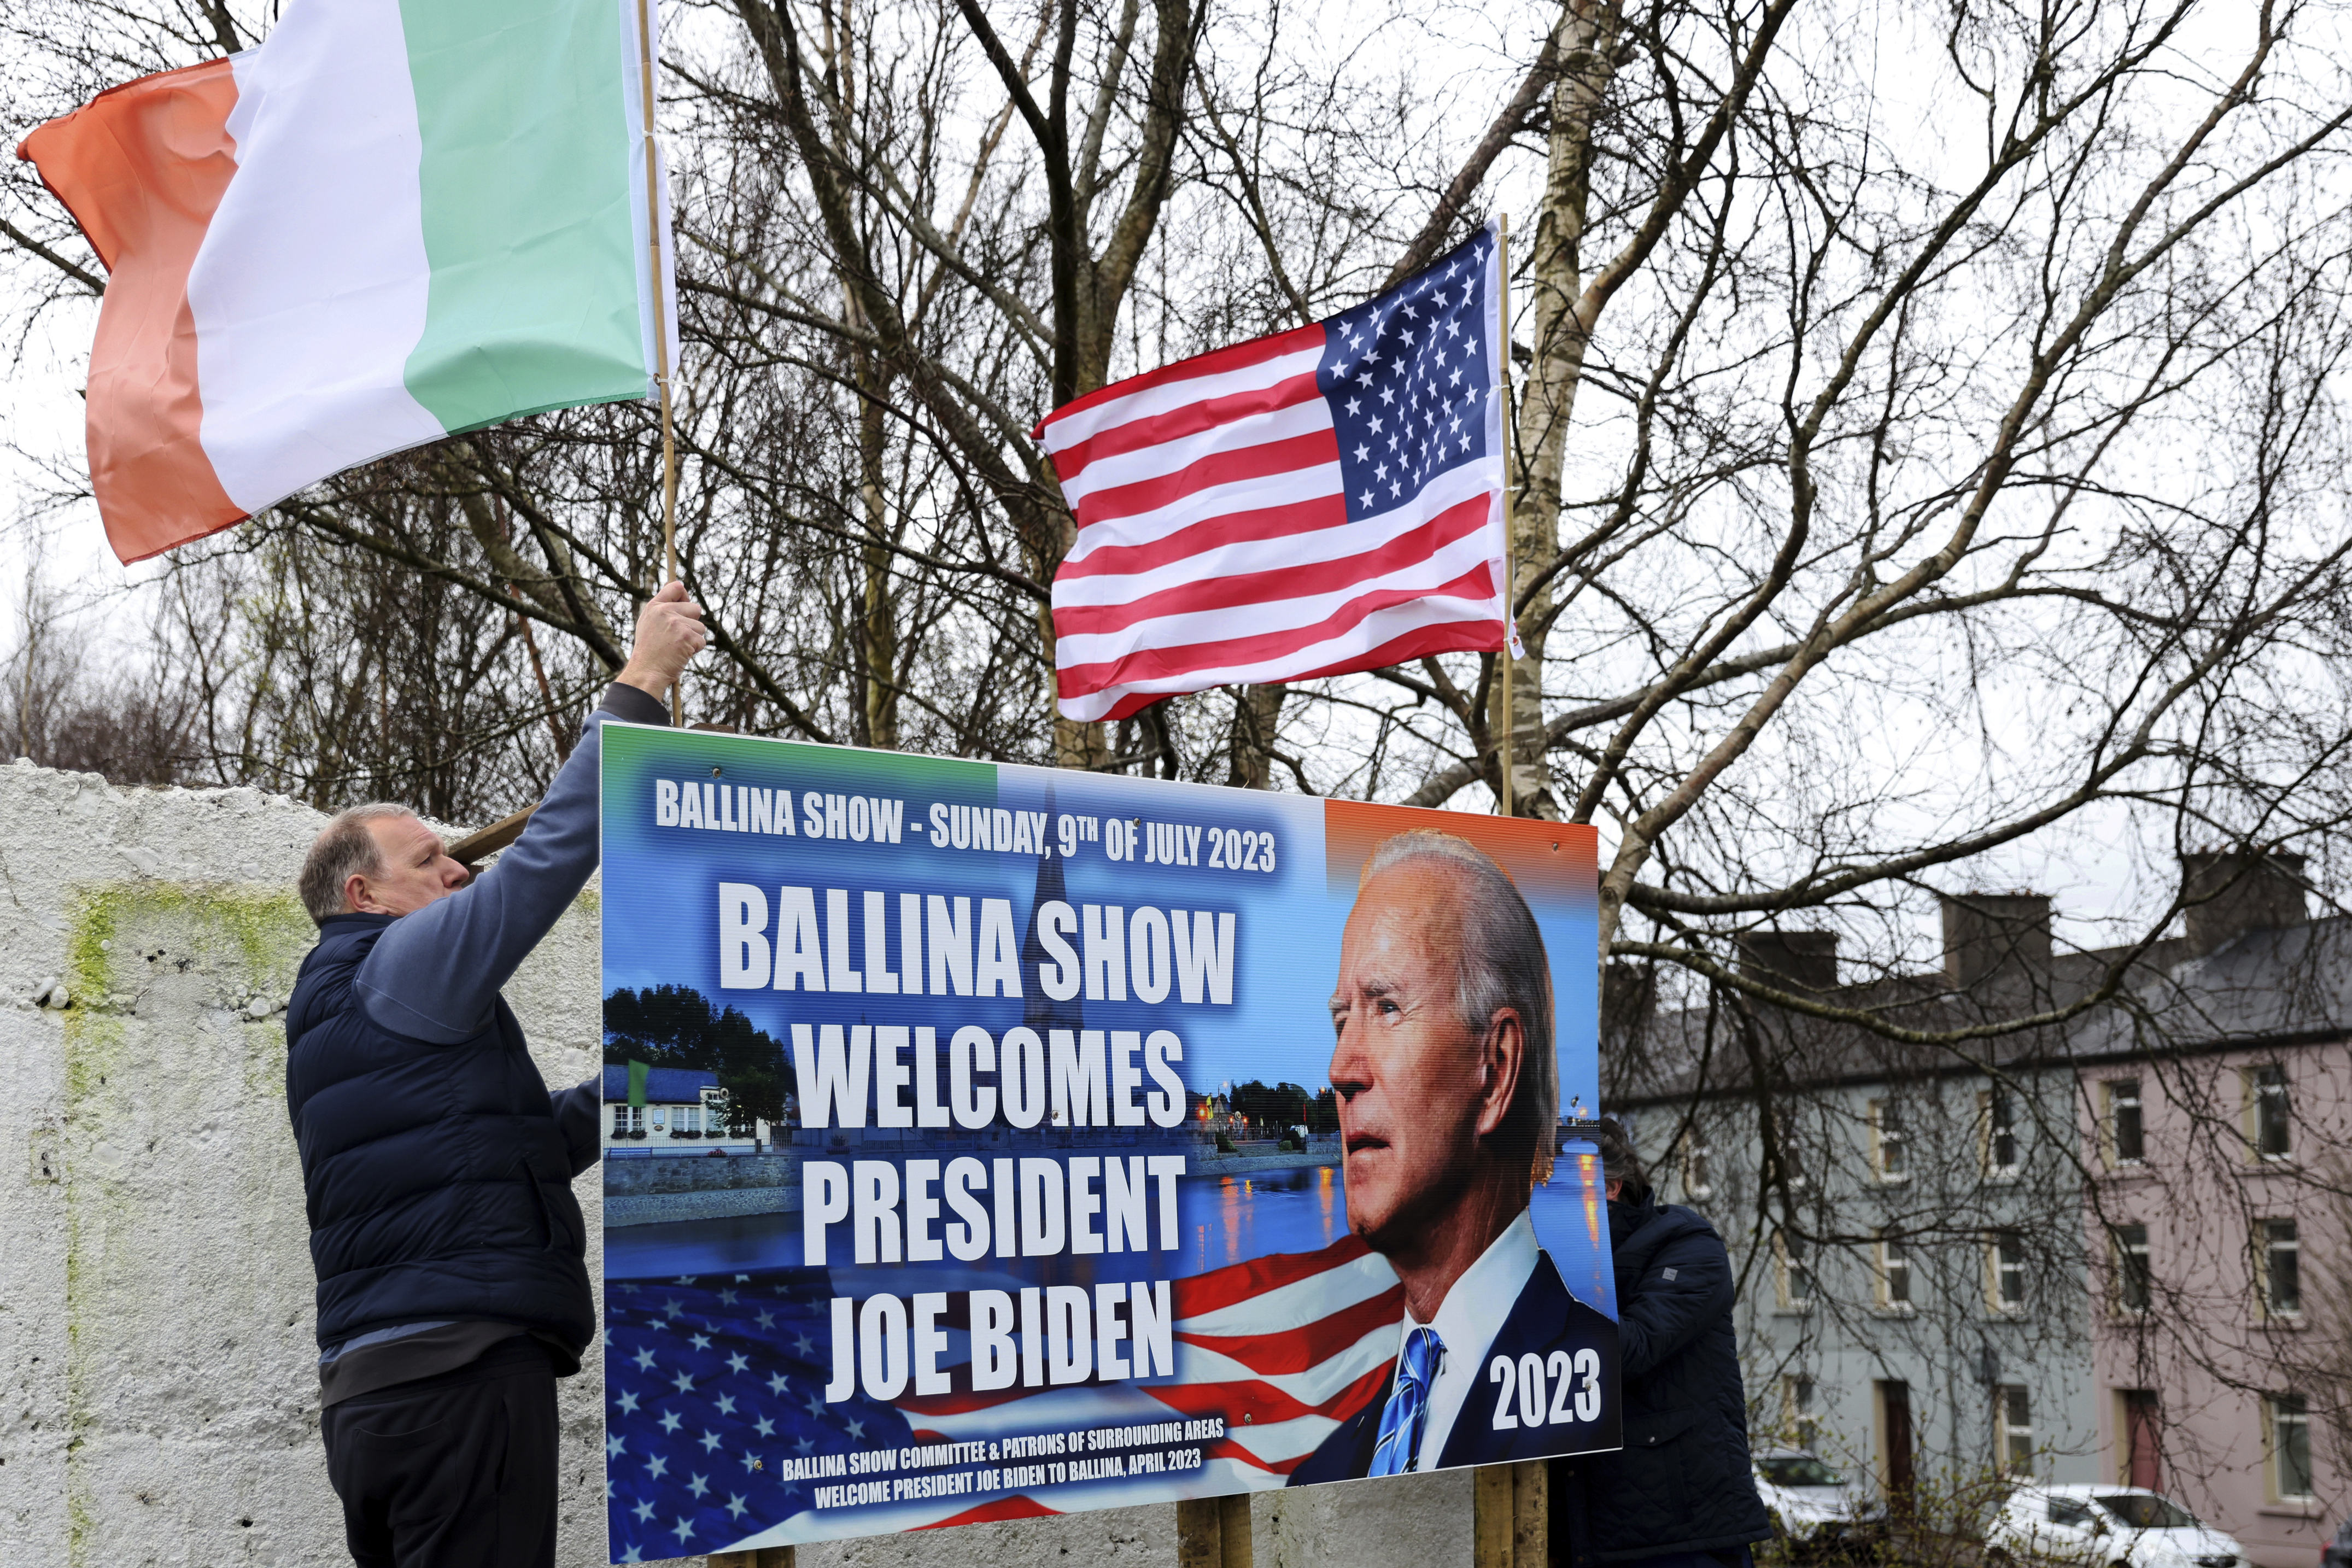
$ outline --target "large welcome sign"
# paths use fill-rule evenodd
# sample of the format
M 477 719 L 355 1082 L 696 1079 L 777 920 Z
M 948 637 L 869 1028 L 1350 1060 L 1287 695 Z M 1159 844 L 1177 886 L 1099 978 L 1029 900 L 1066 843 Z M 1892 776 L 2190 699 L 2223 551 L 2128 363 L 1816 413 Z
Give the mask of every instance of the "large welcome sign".
M 1595 841 L 1590 828 L 610 724 L 603 731 L 606 1440 L 613 1556 L 628 1562 L 1615 1447 L 1616 1316 L 1597 1160 L 1574 1133 L 1597 1102 Z

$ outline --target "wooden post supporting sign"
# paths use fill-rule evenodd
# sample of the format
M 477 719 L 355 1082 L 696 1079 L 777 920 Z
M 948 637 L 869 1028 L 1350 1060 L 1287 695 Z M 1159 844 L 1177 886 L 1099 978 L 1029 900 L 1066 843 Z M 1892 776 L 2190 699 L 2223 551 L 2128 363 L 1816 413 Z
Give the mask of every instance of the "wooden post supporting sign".
M 1253 1568 L 1250 1498 L 1246 1493 L 1229 1497 L 1180 1500 L 1177 1504 L 1179 1568 Z
M 1536 1460 L 1478 1467 L 1474 1478 L 1473 1568 L 1549 1568 L 1549 1461 Z
M 709 1554 L 705 1560 L 706 1568 L 795 1568 L 795 1547 L 782 1546 L 749 1551 Z

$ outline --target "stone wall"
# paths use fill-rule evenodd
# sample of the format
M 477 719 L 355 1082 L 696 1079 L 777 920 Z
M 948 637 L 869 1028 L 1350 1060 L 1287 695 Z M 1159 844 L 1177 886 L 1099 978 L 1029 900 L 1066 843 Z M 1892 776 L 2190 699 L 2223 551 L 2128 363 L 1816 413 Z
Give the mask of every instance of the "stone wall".
M 0 769 L 0 1234 L 7 1239 L 0 1318 L 0 1563 L 75 1567 L 343 1564 L 339 1513 L 319 1446 L 312 1288 L 300 1174 L 283 1106 L 283 1006 L 312 931 L 289 888 L 320 814 L 261 792 L 126 789 L 19 763 Z M 1261 1568 L 1467 1562 L 1471 1481 L 1465 1472 L 1255 1499 L 1255 1554 Z M 1174 1508 L 1162 1506 L 803 1548 L 803 1568 L 1175 1563 Z M 593 886 L 507 988 L 551 1086 L 584 1080 L 599 1058 L 597 896 Z M 563 1386 L 562 1568 L 604 1563 L 598 1362 Z M 594 1275 L 601 1248 L 597 1173 L 581 1179 Z

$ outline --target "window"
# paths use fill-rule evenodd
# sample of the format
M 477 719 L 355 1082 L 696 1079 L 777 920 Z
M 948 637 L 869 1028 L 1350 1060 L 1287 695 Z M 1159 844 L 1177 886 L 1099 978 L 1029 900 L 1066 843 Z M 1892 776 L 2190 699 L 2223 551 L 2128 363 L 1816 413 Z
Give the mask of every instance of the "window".
M 2097 1500 L 2102 1510 L 2112 1517 L 2126 1530 L 2170 1530 L 2194 1528 L 2200 1523 L 2195 1517 L 2165 1498 L 2130 1493 L 2098 1494 Z
M 1806 1246 L 1801 1240 L 1782 1231 L 1774 1237 L 1777 1307 L 1779 1310 L 1800 1312 L 1809 1310 L 1814 1294 L 1814 1279 Z
M 1878 1305 L 1888 1311 L 1907 1312 L 1911 1310 L 1911 1265 L 1906 1242 L 1896 1238 L 1881 1237 L 1876 1245 Z
M 2033 1453 L 2033 1436 L 2028 1392 L 2022 1385 L 2000 1385 L 1994 1388 L 1994 1467 L 2002 1473 L 2021 1476 L 2031 1474 Z
M 2014 1233 L 2000 1232 L 1988 1237 L 1985 1247 L 1987 1300 L 1989 1308 L 1995 1312 L 2011 1313 L 2021 1311 L 2025 1305 L 2025 1253 L 2021 1238 Z
M 1795 1373 L 1780 1378 L 1781 1428 L 1785 1437 L 1792 1447 L 1811 1451 L 1820 1447 L 1821 1426 L 1817 1405 L 1817 1386 L 1811 1377 Z M 1834 1481 L 1791 1481 L 1771 1476 L 1776 1485 L 1813 1484 L 1838 1484 Z M 1807 1465 L 1805 1460 L 1785 1460 L 1780 1462 L 1793 1468 Z M 1775 1461 L 1759 1461 L 1768 1466 Z M 1818 1460 L 1811 1468 L 1818 1468 Z
M 678 1107 L 673 1113 L 671 1131 L 675 1136 L 698 1138 L 700 1134 L 700 1110 L 698 1106 Z
M 1846 1477 L 1814 1455 L 1764 1455 L 1755 1458 L 1755 1468 L 1768 1483 L 1777 1487 L 1797 1488 L 1811 1487 L 1843 1487 Z
M 616 1138 L 643 1138 L 646 1129 L 646 1112 L 644 1108 L 621 1103 L 613 1105 L 613 1135 Z
M 2285 1071 L 2282 1066 L 2272 1064 L 2253 1068 L 2247 1073 L 2250 1126 L 2248 1130 L 2254 1155 L 2264 1160 L 2285 1159 L 2291 1155 L 2290 1106 Z
M 2113 1080 L 2105 1085 L 2107 1148 L 2110 1163 L 2117 1167 L 2139 1166 L 2145 1163 L 2144 1123 L 2139 1079 Z
M 2053 1495 L 2048 1501 L 2047 1516 L 2049 1523 L 2071 1529 L 2087 1529 L 2094 1521 L 2089 1504 L 2075 1499 Z
M 2015 1176 L 2020 1167 L 2015 1101 L 2006 1088 L 1995 1088 L 1981 1097 L 1986 1126 L 1984 1154 L 1985 1175 L 1996 1178 Z
M 1899 1107 L 1892 1100 L 1880 1100 L 1870 1103 L 1874 1170 L 1881 1181 L 1895 1182 L 1907 1179 L 1908 1173 L 1906 1140 Z
M 2152 1292 L 2147 1226 L 2143 1223 L 2115 1226 L 2111 1232 L 2114 1258 L 2116 1310 L 2124 1313 L 2140 1313 L 2148 1310 Z
M 2258 1221 L 2255 1229 L 2259 1296 L 2264 1316 L 2290 1318 L 2301 1315 L 2298 1223 L 2291 1218 Z
M 2284 1502 L 2306 1501 L 2315 1496 L 2307 1401 L 2304 1395 L 2285 1394 L 2270 1396 L 2264 1403 L 2268 1459 L 2268 1488 L 2272 1500 Z

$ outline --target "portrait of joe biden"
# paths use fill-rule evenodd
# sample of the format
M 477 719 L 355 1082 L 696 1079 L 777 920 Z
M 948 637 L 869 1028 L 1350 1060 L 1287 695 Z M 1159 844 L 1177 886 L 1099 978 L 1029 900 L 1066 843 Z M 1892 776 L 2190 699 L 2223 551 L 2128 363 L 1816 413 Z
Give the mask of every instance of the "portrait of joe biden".
M 1485 851 L 1454 835 L 1420 829 L 1382 841 L 1367 862 L 1343 936 L 1330 1016 L 1336 1035 L 1328 1078 L 1339 1097 L 1348 1225 L 1397 1272 L 1406 1304 L 1394 1364 L 1383 1394 L 1336 1428 L 1289 1478 L 1292 1485 L 1542 1457 L 1615 1445 L 1616 1324 L 1571 1295 L 1538 1240 L 1529 1211 L 1531 1189 L 1550 1176 L 1559 1092 L 1550 973 L 1541 931 L 1517 886 Z

